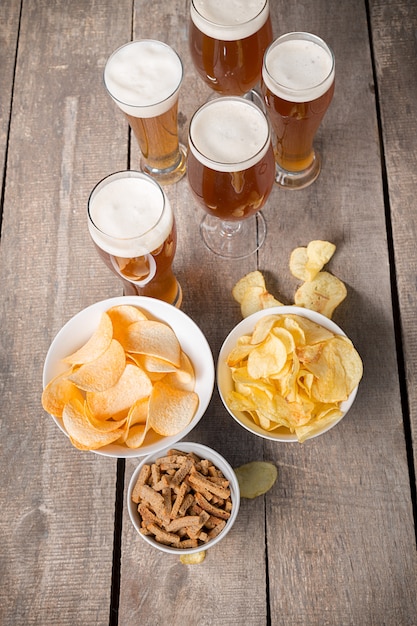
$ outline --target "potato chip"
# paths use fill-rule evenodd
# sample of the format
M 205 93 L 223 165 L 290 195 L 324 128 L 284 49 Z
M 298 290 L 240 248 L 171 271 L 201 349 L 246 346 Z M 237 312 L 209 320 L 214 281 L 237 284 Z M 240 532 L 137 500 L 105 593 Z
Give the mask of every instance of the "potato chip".
M 264 277 L 260 271 L 254 271 L 247 274 L 235 284 L 232 290 L 232 295 L 235 300 L 240 304 L 241 304 L 247 291 L 254 287 L 259 288 L 265 292 L 266 288 Z
M 318 273 L 330 259 L 336 250 L 336 246 L 332 243 L 325 241 L 317 240 L 313 240 L 305 247 L 300 247 L 293 250 L 290 256 L 290 271 L 295 277 L 307 282 L 313 280 Z
M 339 419 L 342 414 L 340 406 L 359 384 L 363 373 L 362 361 L 351 341 L 345 337 L 338 335 L 303 317 L 295 314 L 283 315 L 274 314 L 257 321 L 251 336 L 244 336 L 239 339 L 236 346 L 225 359 L 230 368 L 234 388 L 227 394 L 226 401 L 231 411 L 245 412 L 259 426 L 268 432 L 283 427 L 296 434 L 299 441 L 303 441 L 333 420 Z
M 44 389 L 42 395 L 42 405 L 45 411 L 57 417 L 62 417 L 63 410 L 66 403 L 73 399 L 77 399 L 81 401 L 84 399 L 82 393 L 67 377 L 71 371 L 70 369 L 69 371 L 59 375 L 52 379 Z
M 126 358 L 124 350 L 120 343 L 113 339 L 106 351 L 93 361 L 88 362 L 75 369 L 68 378 L 80 389 L 87 391 L 103 391 L 115 385 L 121 376 L 125 368 L 126 362 Z
M 149 397 L 152 391 L 152 383 L 146 373 L 142 369 L 135 365 L 127 363 L 123 373 L 116 384 L 111 388 L 101 392 L 87 392 L 86 399 L 89 408 L 93 415 L 102 419 L 119 419 L 127 416 L 130 407 L 138 400 L 145 397 Z
M 129 448 L 139 448 L 143 443 L 147 432 L 147 428 L 146 424 L 135 424 L 129 428 L 128 434 L 124 442 Z
M 119 341 L 123 346 L 124 344 L 125 336 L 128 325 L 134 322 L 148 319 L 146 315 L 137 307 L 132 305 L 116 305 L 108 310 L 107 313 L 111 320 L 113 327 L 113 338 Z
M 181 555 L 180 558 L 181 563 L 190 565 L 194 564 L 198 564 L 202 563 L 205 559 L 206 555 L 206 551 L 202 550 L 202 551 L 186 554 Z
M 162 380 L 154 384 L 149 402 L 149 425 L 159 434 L 165 436 L 175 435 L 186 427 L 193 418 L 198 406 L 198 395 L 194 392 L 185 391 L 165 384 Z
M 90 338 L 81 348 L 72 354 L 64 358 L 63 361 L 72 365 L 81 365 L 81 364 L 93 361 L 103 354 L 107 348 L 108 348 L 113 337 L 113 328 L 111 320 L 109 316 L 106 312 L 103 312 L 100 319 L 99 325 Z
M 128 352 L 135 353 L 144 354 L 162 359 L 169 362 L 177 367 L 180 365 L 180 358 L 181 348 L 178 340 L 173 330 L 166 324 L 158 321 L 148 320 L 146 321 L 140 321 L 130 324 L 127 330 L 126 343 L 125 347 Z
M 257 461 L 253 461 L 235 468 L 234 470 L 238 480 L 240 492 L 240 497 L 245 498 L 252 499 L 264 494 L 272 488 L 278 476 L 278 471 L 276 466 L 272 462 Z
M 190 360 L 186 354 L 182 352 L 181 355 L 180 365 L 178 369 L 165 375 L 164 380 L 165 384 L 171 385 L 176 388 L 188 391 L 193 391 L 195 384 L 195 374 L 194 369 Z
M 78 400 L 72 400 L 65 405 L 63 412 L 63 423 L 66 430 L 75 446 L 80 445 L 82 449 L 96 450 L 117 440 L 123 433 L 122 429 L 107 432 L 99 431 L 92 427 L 86 416 L 83 403 Z
M 327 272 L 323 271 L 318 273 L 312 281 L 303 283 L 295 293 L 295 304 L 318 312 L 331 319 L 334 310 L 345 298 L 347 294 L 346 288 L 343 282 L 333 275 Z

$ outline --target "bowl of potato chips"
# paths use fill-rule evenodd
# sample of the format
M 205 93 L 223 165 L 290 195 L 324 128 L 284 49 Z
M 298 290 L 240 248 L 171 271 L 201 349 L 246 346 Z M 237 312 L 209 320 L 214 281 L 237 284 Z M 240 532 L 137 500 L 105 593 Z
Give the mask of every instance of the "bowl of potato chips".
M 302 307 L 292 306 L 279 306 L 261 310 L 243 319 L 229 334 L 223 344 L 219 354 L 217 366 L 217 384 L 222 401 L 232 417 L 247 430 L 266 439 L 284 442 L 303 442 L 326 432 L 342 419 L 353 404 L 363 372 L 362 360 L 352 343 L 334 322 L 321 314 Z
M 127 504 L 130 518 L 137 532 L 150 545 L 166 553 L 181 555 L 181 560 L 186 556 L 194 556 L 193 560 L 183 561 L 189 563 L 197 563 L 204 559 L 205 552 L 224 538 L 231 529 L 236 519 L 240 504 L 240 493 L 238 480 L 234 471 L 225 458 L 213 449 L 201 444 L 189 442 L 180 442 L 173 448 L 166 448 L 150 455 L 141 461 L 130 479 L 127 496 Z
M 43 373 L 42 405 L 76 448 L 112 457 L 133 457 L 146 456 L 174 444 L 188 434 L 201 419 L 211 399 L 215 376 L 212 352 L 204 335 L 192 319 L 180 310 L 160 300 L 139 296 L 123 296 L 98 302 L 82 310 L 66 323 L 53 340 L 46 356 Z

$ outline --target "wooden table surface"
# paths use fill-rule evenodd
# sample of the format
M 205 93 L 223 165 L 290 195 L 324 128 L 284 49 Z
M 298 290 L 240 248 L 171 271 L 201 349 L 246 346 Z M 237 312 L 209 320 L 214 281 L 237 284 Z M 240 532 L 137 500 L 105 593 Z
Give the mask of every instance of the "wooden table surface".
M 254 500 L 243 500 L 236 524 L 225 540 L 209 551 L 203 565 L 184 566 L 177 558 L 149 548 L 135 533 L 126 512 L 126 486 L 138 460 L 118 460 L 76 450 L 40 406 L 44 357 L 56 332 L 74 313 L 99 300 L 122 294 L 121 285 L 96 255 L 86 228 L 86 202 L 91 189 L 102 177 L 116 170 L 139 167 L 139 149 L 129 137 L 127 123 L 105 92 L 102 79 L 105 60 L 115 48 L 133 38 L 156 38 L 171 44 L 182 56 L 186 73 L 179 104 L 180 137 L 185 142 L 191 114 L 210 95 L 191 65 L 187 44 L 188 1 L 176 1 L 2 0 L 0 23 L 0 166 L 2 174 L 0 264 L 1 302 L 1 410 L 0 621 L 1 625 L 236 625 L 401 626 L 417 624 L 416 575 L 417 297 L 417 141 L 416 2 L 408 0 L 307 0 L 293 3 L 271 0 L 274 36 L 292 30 L 306 30 L 322 36 L 335 50 L 337 75 L 334 99 L 315 142 L 323 157 L 323 171 L 314 185 L 302 191 L 274 190 L 264 211 L 268 227 L 267 241 L 259 253 L 236 263 L 219 259 L 205 249 L 197 232 L 202 213 L 193 200 L 185 179 L 166 189 L 177 218 L 179 243 L 174 267 L 184 290 L 183 310 L 199 325 L 208 338 L 215 359 L 226 335 L 242 316 L 230 293 L 234 283 L 247 272 L 260 268 L 270 291 L 289 304 L 298 284 L 287 269 L 290 250 L 313 239 L 328 239 L 338 246 L 328 268 L 347 284 L 348 295 L 333 317 L 352 339 L 364 361 L 364 375 L 353 409 L 335 429 L 304 444 L 275 444 L 248 434 L 227 415 L 216 390 L 205 416 L 188 438 L 214 447 L 234 466 L 253 460 L 270 460 L 278 465 L 279 479 L 269 493 Z

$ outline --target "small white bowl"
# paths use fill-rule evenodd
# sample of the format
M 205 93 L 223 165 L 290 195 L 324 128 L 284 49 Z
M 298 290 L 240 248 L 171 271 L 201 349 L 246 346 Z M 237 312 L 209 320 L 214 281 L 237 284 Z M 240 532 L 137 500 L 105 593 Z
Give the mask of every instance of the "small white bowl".
M 231 514 L 227 521 L 223 530 L 214 538 L 206 543 L 194 548 L 176 548 L 159 543 L 150 536 L 140 533 L 140 518 L 137 509 L 137 505 L 132 500 L 131 495 L 139 474 L 144 464 L 153 463 L 156 459 L 165 455 L 172 446 L 151 455 L 142 460 L 133 473 L 129 483 L 127 495 L 127 504 L 130 518 L 136 530 L 142 539 L 152 546 L 166 553 L 174 554 L 178 555 L 195 553 L 207 550 L 222 540 L 231 529 L 237 517 L 240 504 L 240 493 L 238 481 L 235 472 L 225 458 L 213 449 L 201 444 L 189 442 L 181 442 L 174 446 L 176 450 L 181 451 L 186 453 L 193 452 L 201 458 L 210 460 L 215 467 L 221 471 L 230 484 L 232 507 Z
M 193 365 L 196 377 L 195 390 L 199 397 L 199 405 L 196 413 L 186 428 L 176 435 L 160 438 L 155 442 L 136 449 L 131 449 L 124 445 L 110 444 L 93 451 L 97 454 L 117 458 L 140 457 L 155 453 L 167 447 L 171 447 L 190 432 L 204 415 L 213 393 L 215 374 L 213 356 L 209 345 L 201 330 L 189 316 L 173 306 L 157 299 L 140 296 L 122 296 L 98 302 L 82 310 L 69 320 L 56 335 L 47 353 L 43 371 L 43 386 L 45 387 L 50 380 L 67 368 L 61 359 L 72 353 L 87 341 L 97 327 L 102 313 L 116 305 L 131 305 L 139 307 L 152 319 L 163 321 L 170 325 L 176 334 L 182 349 L 190 359 Z M 67 435 L 62 419 L 52 416 L 59 428 Z
M 232 417 L 242 426 L 251 433 L 269 440 L 281 442 L 298 442 L 297 436 L 284 426 L 270 432 L 256 425 L 250 417 L 243 412 L 233 411 L 228 405 L 226 399 L 229 392 L 233 390 L 233 383 L 231 371 L 226 362 L 227 357 L 242 335 L 251 334 L 258 320 L 265 316 L 273 314 L 285 315 L 293 314 L 308 318 L 310 320 L 339 335 L 346 336 L 340 327 L 328 318 L 317 312 L 304 308 L 291 305 L 292 306 L 281 306 L 268 308 L 257 312 L 244 319 L 238 324 L 233 329 L 226 338 L 220 350 L 217 365 L 217 385 L 219 393 L 225 407 Z M 343 412 L 342 416 L 330 424 L 325 426 L 307 439 L 316 437 L 326 432 L 335 426 L 346 414 L 352 405 L 358 390 L 357 386 L 352 392 L 347 400 L 341 403 L 340 408 Z

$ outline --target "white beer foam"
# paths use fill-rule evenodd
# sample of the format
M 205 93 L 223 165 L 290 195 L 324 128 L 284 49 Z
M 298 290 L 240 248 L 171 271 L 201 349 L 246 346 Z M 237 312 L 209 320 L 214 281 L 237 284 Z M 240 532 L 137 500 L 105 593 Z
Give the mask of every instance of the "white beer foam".
M 269 4 L 268 0 L 194 0 L 191 3 L 190 12 L 191 18 L 196 27 L 206 35 L 212 38 L 225 41 L 230 41 L 242 39 L 248 37 L 256 32 L 264 25 L 268 18 L 269 14 Z
M 88 222 L 90 234 L 94 242 L 103 250 L 112 255 L 127 258 L 144 255 L 158 248 L 168 236 L 173 226 L 173 217 L 167 197 L 159 187 L 143 175 L 139 177 L 124 176 L 117 175 L 107 178 L 93 190 L 89 203 L 89 214 L 91 218 Z
M 155 40 L 138 40 L 124 45 L 115 51 L 108 60 L 104 72 L 104 82 L 109 93 L 113 99 L 124 112 L 135 117 L 146 118 L 158 116 L 169 110 L 177 99 L 183 75 L 182 63 L 178 55 L 170 46 Z
M 331 50 L 309 39 L 300 39 L 296 38 L 280 41 L 271 45 L 265 56 L 262 77 L 267 87 L 277 96 L 290 102 L 306 102 L 320 97 L 329 89 L 334 79 L 334 63 Z
M 199 161 L 208 167 L 217 171 L 229 172 L 247 169 L 257 163 L 266 153 L 270 145 L 269 136 L 269 124 L 261 110 L 255 105 L 240 98 L 228 98 L 224 97 L 209 102 L 197 111 L 192 119 L 190 126 L 190 149 Z

